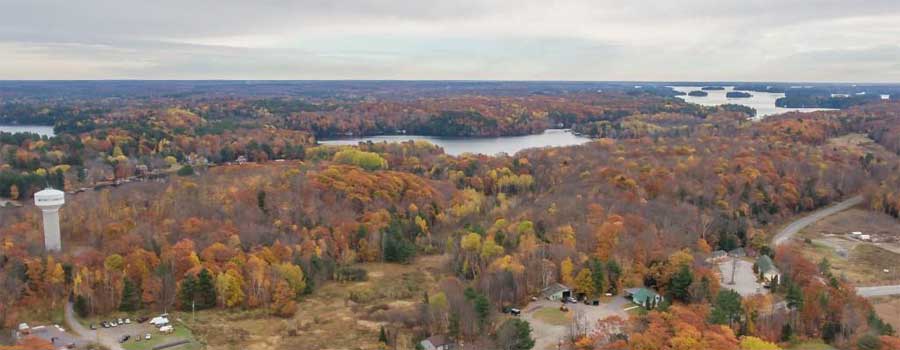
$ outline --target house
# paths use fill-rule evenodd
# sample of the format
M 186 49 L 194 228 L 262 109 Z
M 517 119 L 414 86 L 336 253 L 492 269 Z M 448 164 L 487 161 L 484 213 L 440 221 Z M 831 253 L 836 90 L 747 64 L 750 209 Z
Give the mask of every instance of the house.
M 625 294 L 626 298 L 630 298 L 634 304 L 643 306 L 646 309 L 652 309 L 664 301 L 664 297 L 653 291 L 647 288 L 631 288 L 625 290 Z
M 766 255 L 760 255 L 756 262 L 757 272 L 761 279 L 763 279 L 767 285 L 771 286 L 771 284 L 778 284 L 781 278 L 780 272 L 779 271 L 770 257 Z
M 869 235 L 860 235 L 859 238 L 864 241 L 869 241 L 871 240 L 871 236 Z
M 420 342 L 421 347 L 426 350 L 450 350 L 455 348 L 455 344 L 450 340 L 446 337 L 442 335 L 434 335 Z
M 169 324 L 169 321 L 167 317 L 163 316 L 158 316 L 149 321 L 150 324 L 155 326 L 157 327 L 161 327 L 165 326 Z
M 545 299 L 556 301 L 563 300 L 567 298 L 571 297 L 571 290 L 566 286 L 559 283 L 554 283 L 547 287 L 542 290 L 541 294 Z
M 711 253 L 710 257 L 708 257 L 705 261 L 712 264 L 718 263 L 722 262 L 726 260 L 728 256 L 727 252 L 723 250 L 716 250 Z
M 735 258 L 742 258 L 746 256 L 746 252 L 744 248 L 743 247 L 739 247 L 728 252 L 728 255 Z

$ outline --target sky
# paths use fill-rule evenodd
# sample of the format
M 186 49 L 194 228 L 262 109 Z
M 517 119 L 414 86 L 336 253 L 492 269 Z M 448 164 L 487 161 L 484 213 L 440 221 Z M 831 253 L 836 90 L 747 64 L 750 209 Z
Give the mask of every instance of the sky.
M 0 0 L 0 80 L 39 79 L 308 79 L 549 80 L 891 82 L 900 82 L 900 0 L 509 0 L 295 0 Z

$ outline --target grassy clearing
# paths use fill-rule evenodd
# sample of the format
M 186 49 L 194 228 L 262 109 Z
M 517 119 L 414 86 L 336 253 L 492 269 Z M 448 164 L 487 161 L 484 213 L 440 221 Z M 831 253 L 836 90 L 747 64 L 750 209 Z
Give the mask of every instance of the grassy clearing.
M 139 341 L 131 340 L 122 345 L 127 350 L 150 350 L 155 346 L 178 341 L 181 340 L 190 340 L 191 343 L 186 344 L 171 348 L 174 350 L 200 350 L 204 347 L 195 340 L 190 330 L 183 326 L 178 325 L 173 332 L 169 334 L 151 333 L 152 337 L 150 340 L 143 340 Z
M 791 350 L 836 350 L 829 345 L 819 342 L 802 342 L 791 346 L 786 349 Z
M 538 310 L 534 313 L 534 318 L 538 319 L 545 323 L 558 326 L 563 326 L 571 324 L 571 318 L 570 313 L 564 312 L 559 310 L 559 308 L 551 307 L 545 307 Z
M 900 297 L 896 296 L 891 297 L 885 297 L 870 299 L 874 309 L 878 316 L 893 326 L 895 330 L 900 330 Z
M 299 312 L 292 318 L 279 318 L 271 316 L 266 308 L 250 310 L 209 310 L 197 313 L 195 322 L 189 322 L 190 314 L 182 316 L 197 337 L 211 349 L 237 350 L 310 349 L 357 349 L 361 350 L 378 349 L 378 333 L 381 326 L 404 311 L 414 310 L 416 303 L 421 301 L 425 291 L 432 293 L 436 290 L 436 282 L 444 275 L 445 257 L 439 256 L 419 257 L 414 264 L 407 265 L 374 263 L 354 265 L 368 271 L 368 281 L 339 283 L 326 283 L 298 302 Z M 414 348 L 411 334 L 404 328 L 399 328 L 398 348 Z

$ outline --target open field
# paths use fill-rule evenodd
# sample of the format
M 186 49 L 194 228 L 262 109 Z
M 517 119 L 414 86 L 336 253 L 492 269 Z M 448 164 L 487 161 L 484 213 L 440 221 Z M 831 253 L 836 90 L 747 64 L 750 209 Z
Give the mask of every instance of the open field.
M 879 285 L 890 284 L 900 281 L 900 245 L 896 242 L 900 234 L 900 222 L 887 215 L 858 208 L 852 208 L 820 220 L 801 231 L 800 236 L 809 243 L 804 243 L 804 254 L 812 260 L 817 262 L 824 258 L 829 258 L 834 273 L 859 286 Z M 852 231 L 859 231 L 873 236 L 873 242 L 864 242 L 851 236 Z
M 893 297 L 883 297 L 871 299 L 873 307 L 880 318 L 892 325 L 895 330 L 900 330 L 900 297 L 895 296 Z
M 294 317 L 285 319 L 269 315 L 265 309 L 249 311 L 225 311 L 219 310 L 198 312 L 194 322 L 187 321 L 197 337 L 204 341 L 212 349 L 243 349 L 254 350 L 287 349 L 376 349 L 378 345 L 378 335 L 381 325 L 412 309 L 422 298 L 424 292 L 432 289 L 443 275 L 444 256 L 425 256 L 417 259 L 414 264 L 406 265 L 373 263 L 356 265 L 368 270 L 368 280 L 363 282 L 327 283 L 298 303 L 300 309 Z M 398 340 L 399 348 L 413 348 L 411 336 L 407 331 L 401 330 Z
M 834 350 L 834 348 L 827 344 L 822 343 L 818 342 L 802 342 L 787 348 L 787 349 L 792 350 Z

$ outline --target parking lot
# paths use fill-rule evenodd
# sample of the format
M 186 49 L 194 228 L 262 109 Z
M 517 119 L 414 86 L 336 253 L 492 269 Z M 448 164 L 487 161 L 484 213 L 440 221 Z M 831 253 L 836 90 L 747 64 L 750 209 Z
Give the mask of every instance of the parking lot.
M 535 341 L 534 350 L 555 350 L 559 341 L 569 339 L 571 322 L 576 314 L 585 322 L 592 327 L 596 325 L 597 321 L 613 315 L 617 315 L 623 318 L 628 318 L 627 314 L 624 310 L 629 304 L 628 300 L 621 296 L 616 296 L 611 299 L 602 301 L 599 306 L 587 305 L 580 303 L 572 303 L 566 304 L 569 309 L 565 314 L 565 320 L 570 321 L 566 324 L 548 322 L 548 318 L 544 316 L 542 310 L 550 311 L 554 309 L 558 310 L 561 304 L 559 301 L 552 301 L 544 299 L 529 303 L 522 313 L 522 318 L 526 320 L 531 324 Z

